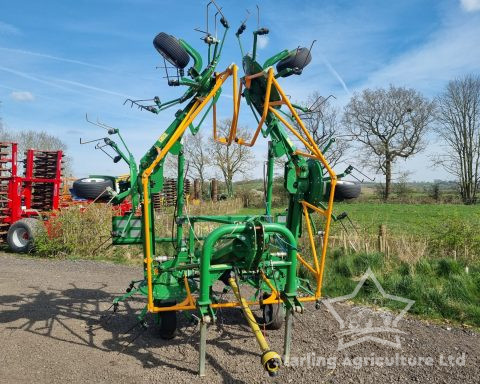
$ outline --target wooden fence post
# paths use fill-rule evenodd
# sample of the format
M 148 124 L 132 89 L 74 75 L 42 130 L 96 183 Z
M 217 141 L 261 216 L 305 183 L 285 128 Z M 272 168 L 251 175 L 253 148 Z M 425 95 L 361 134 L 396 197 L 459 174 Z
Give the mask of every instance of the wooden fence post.
M 386 252 L 386 226 L 382 224 L 379 228 L 378 243 L 378 248 L 379 252 Z

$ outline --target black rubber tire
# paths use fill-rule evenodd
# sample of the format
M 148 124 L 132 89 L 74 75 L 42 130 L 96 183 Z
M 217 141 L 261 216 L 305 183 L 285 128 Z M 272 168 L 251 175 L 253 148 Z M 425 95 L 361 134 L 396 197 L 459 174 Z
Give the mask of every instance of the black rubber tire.
M 173 339 L 176 335 L 177 327 L 177 318 L 176 311 L 168 311 L 166 312 L 160 312 L 156 314 L 157 318 L 155 322 L 157 326 L 157 333 L 159 337 L 165 340 L 169 340 Z M 154 300 L 154 305 L 160 307 L 166 307 L 175 305 L 177 303 L 170 301 Z
M 21 219 L 10 226 L 7 235 L 7 243 L 11 251 L 18 253 L 28 253 L 33 251 L 34 249 L 35 238 L 40 230 L 44 229 L 42 221 L 32 218 L 25 218 Z
M 84 178 L 76 180 L 73 184 L 73 192 L 77 197 L 87 199 L 91 199 L 99 201 L 103 201 L 111 199 L 110 193 L 106 192 L 106 188 L 109 187 L 115 190 L 113 181 L 111 179 L 96 177 L 94 178 Z
M 153 44 L 157 51 L 171 64 L 177 68 L 182 69 L 186 67 L 189 63 L 190 57 L 186 50 L 182 47 L 176 38 L 161 31 L 153 40 Z
M 311 54 L 309 48 L 301 47 L 291 51 L 289 56 L 282 60 L 278 62 L 276 68 L 278 73 L 286 69 L 291 69 L 295 71 L 295 72 L 291 72 L 284 77 L 287 77 L 296 72 L 300 74 L 303 69 L 311 62 Z
M 359 183 L 355 183 L 350 181 L 338 180 L 335 189 L 334 201 L 342 201 L 356 198 L 360 195 L 361 191 L 361 186 Z M 330 184 L 328 184 L 326 190 L 326 197 L 328 198 L 330 191 Z
M 269 304 L 261 306 L 262 310 L 262 319 L 258 322 L 259 326 L 263 328 L 264 324 L 266 329 L 271 330 L 280 330 L 283 326 L 285 315 L 285 310 L 282 302 L 278 304 Z M 264 300 L 271 295 L 267 293 L 264 293 L 263 298 Z

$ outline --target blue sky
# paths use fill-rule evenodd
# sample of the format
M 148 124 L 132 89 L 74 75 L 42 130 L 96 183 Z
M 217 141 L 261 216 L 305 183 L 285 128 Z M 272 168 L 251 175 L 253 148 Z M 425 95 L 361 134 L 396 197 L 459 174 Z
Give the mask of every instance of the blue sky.
M 103 131 L 85 122 L 85 114 L 121 129 L 137 157 L 141 156 L 168 125 L 176 108 L 161 115 L 156 115 L 123 106 L 124 98 L 150 98 L 157 95 L 165 101 L 179 94 L 182 90 L 169 88 L 163 78 L 163 72 L 155 67 L 163 63 L 151 43 L 157 32 L 164 31 L 187 40 L 203 54 L 206 49 L 194 27 L 205 28 L 205 1 L 96 0 L 60 1 L 41 1 L 25 0 L 18 2 L 2 0 L 0 6 L 0 115 L 7 130 L 37 129 L 47 131 L 65 141 L 74 160 L 73 167 L 77 177 L 92 173 L 121 174 L 125 169 L 111 161 L 91 146 L 79 146 L 79 137 L 92 138 L 101 136 Z M 281 81 L 284 89 L 295 100 L 304 100 L 313 90 L 325 95 L 334 94 L 339 107 L 345 105 L 353 93 L 367 87 L 386 87 L 391 84 L 416 88 L 427 97 L 433 97 L 440 92 L 449 80 L 467 73 L 480 73 L 480 0 L 392 1 L 226 1 L 219 1 L 232 27 L 219 68 L 224 68 L 233 62 L 240 63 L 241 57 L 234 33 L 249 9 L 252 14 L 248 22 L 244 45 L 249 46 L 250 33 L 256 26 L 256 3 L 261 7 L 260 24 L 270 29 L 270 34 L 262 42 L 261 57 L 265 58 L 285 48 L 292 49 L 299 45 L 307 46 L 315 39 L 312 62 L 300 77 L 294 76 Z M 439 147 L 432 136 L 427 152 L 397 166 L 397 170 L 411 168 L 413 180 L 430 180 L 449 177 L 444 171 L 431 168 L 428 156 Z M 224 97 L 220 117 L 228 117 L 231 113 L 230 99 Z M 242 124 L 253 128 L 252 120 L 245 107 L 241 118 Z M 255 149 L 259 159 L 264 158 L 265 142 L 261 142 Z M 260 176 L 260 163 L 251 173 L 251 177 Z

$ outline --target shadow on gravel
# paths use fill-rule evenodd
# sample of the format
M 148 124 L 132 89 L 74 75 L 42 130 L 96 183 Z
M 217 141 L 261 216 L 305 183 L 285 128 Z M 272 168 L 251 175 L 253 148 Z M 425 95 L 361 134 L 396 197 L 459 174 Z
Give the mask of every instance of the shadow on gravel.
M 140 361 L 144 368 L 153 368 L 163 366 L 196 375 L 198 370 L 186 367 L 191 364 L 192 353 L 198 354 L 199 328 L 180 314 L 178 318 L 177 336 L 172 340 L 165 341 L 157 337 L 155 326 L 150 318 L 146 330 L 137 325 L 137 316 L 145 302 L 142 297 L 133 297 L 127 302 L 122 304 L 117 312 L 105 311 L 110 305 L 114 295 L 106 291 L 107 285 L 103 284 L 95 289 L 79 288 L 72 284 L 72 288 L 64 290 L 49 289 L 45 290 L 38 287 L 27 287 L 36 291 L 23 295 L 8 295 L 0 296 L 0 326 L 13 333 L 20 330 L 47 337 L 62 342 L 80 346 L 86 346 L 103 351 L 129 355 Z M 214 346 L 231 356 L 231 364 L 236 364 L 236 357 L 243 355 L 251 355 L 252 351 L 237 347 L 232 341 L 252 338 L 239 309 L 224 309 L 218 315 L 218 322 L 209 329 L 215 331 L 215 338 L 209 338 L 207 344 L 207 354 L 208 364 L 216 370 L 226 382 L 243 382 L 235 379 L 228 373 L 228 366 L 222 365 L 209 351 Z M 167 359 L 150 349 L 168 347 L 177 349 L 179 353 L 172 353 Z M 187 356 L 190 361 L 187 365 Z

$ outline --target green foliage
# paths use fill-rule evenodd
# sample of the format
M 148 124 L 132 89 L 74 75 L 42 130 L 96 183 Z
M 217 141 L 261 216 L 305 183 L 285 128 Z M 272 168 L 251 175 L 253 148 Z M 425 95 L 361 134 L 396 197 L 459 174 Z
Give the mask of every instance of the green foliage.
M 111 243 L 110 239 L 112 208 L 104 204 L 92 204 L 85 208 L 74 206 L 63 209 L 51 217 L 47 225 L 47 230 L 42 232 L 36 237 L 35 244 L 36 256 L 53 258 L 62 257 L 74 258 L 78 257 L 87 258 L 107 259 L 115 261 L 120 261 L 126 258 L 133 253 L 139 253 L 134 247 L 108 247 Z
M 436 182 L 429 186 L 429 187 L 427 190 L 428 196 L 436 202 L 439 202 L 441 198 L 442 194 L 440 183 Z
M 335 272 L 340 275 L 345 277 L 350 278 L 354 276 L 353 270 L 352 259 L 347 257 L 343 258 L 339 258 L 337 262 L 334 263 Z
M 384 255 L 380 253 L 367 253 L 369 254 L 362 253 L 358 253 L 354 259 L 353 257 L 354 274 L 357 275 L 363 274 L 369 268 L 375 270 L 379 268 L 383 265 L 384 259 Z
M 469 220 L 459 217 L 453 217 L 444 221 L 436 223 L 434 226 L 434 231 L 430 239 L 430 247 L 432 252 L 437 255 L 463 255 L 466 259 L 468 256 L 479 255 L 480 253 L 480 233 L 478 230 L 480 222 L 477 217 Z
M 458 262 L 454 260 L 444 258 L 446 259 L 441 259 L 437 261 L 436 271 L 438 276 L 443 277 L 447 277 L 447 278 L 454 274 L 457 274 L 462 272 L 462 268 Z
M 467 274 L 464 263 L 449 258 L 437 259 L 422 258 L 415 263 L 409 263 L 393 258 L 385 261 L 381 254 L 345 254 L 337 252 L 330 254 L 326 264 L 325 283 L 323 290 L 324 294 L 329 297 L 336 297 L 346 295 L 351 293 L 366 270 L 370 267 L 386 293 L 415 300 L 409 312 L 414 314 L 441 319 L 447 319 L 480 327 L 480 263 L 471 264 Z M 381 297 L 372 280 L 368 279 L 354 300 L 361 303 L 385 307 L 395 310 L 401 310 L 406 304 Z

